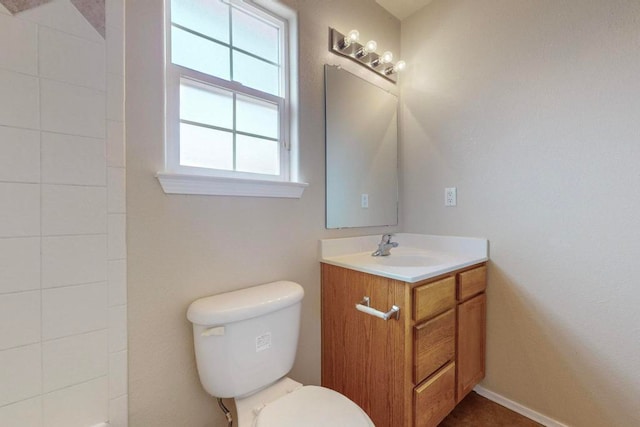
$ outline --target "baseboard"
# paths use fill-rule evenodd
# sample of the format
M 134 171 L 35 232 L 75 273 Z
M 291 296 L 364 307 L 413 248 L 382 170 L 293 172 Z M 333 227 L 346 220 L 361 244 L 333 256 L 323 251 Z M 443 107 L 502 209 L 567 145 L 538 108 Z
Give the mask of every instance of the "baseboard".
M 509 399 L 503 396 L 478 385 L 476 385 L 473 390 L 482 396 L 494 402 L 526 417 L 547 427 L 569 427 L 569 426 L 533 410 Z

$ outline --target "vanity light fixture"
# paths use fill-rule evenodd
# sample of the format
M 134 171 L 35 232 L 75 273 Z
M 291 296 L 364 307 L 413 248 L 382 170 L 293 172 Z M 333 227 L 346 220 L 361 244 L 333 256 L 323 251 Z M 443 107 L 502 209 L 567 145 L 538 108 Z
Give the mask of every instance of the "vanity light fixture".
M 335 53 L 350 58 L 389 80 L 395 83 L 399 72 L 405 69 L 406 65 L 405 61 L 398 61 L 394 65 L 392 52 L 386 51 L 381 55 L 376 54 L 377 44 L 373 39 L 363 45 L 359 43 L 359 32 L 354 29 L 345 35 L 330 27 L 330 49 Z

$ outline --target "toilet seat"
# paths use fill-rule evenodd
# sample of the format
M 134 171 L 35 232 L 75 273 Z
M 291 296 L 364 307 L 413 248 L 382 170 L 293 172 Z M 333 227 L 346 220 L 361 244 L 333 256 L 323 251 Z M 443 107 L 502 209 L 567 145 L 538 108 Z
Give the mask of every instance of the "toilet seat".
M 255 421 L 254 427 L 325 427 L 330 425 L 356 427 L 373 427 L 374 425 L 366 413 L 356 404 L 338 392 L 323 387 L 313 386 L 304 386 L 264 406 L 257 415 Z

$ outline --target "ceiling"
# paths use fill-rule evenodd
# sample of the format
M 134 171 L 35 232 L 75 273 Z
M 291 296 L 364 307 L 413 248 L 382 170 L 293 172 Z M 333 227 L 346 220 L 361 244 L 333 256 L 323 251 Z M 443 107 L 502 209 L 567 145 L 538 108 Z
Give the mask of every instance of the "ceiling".
M 375 0 L 379 4 L 400 20 L 402 20 L 410 15 L 414 12 L 430 3 L 433 0 Z

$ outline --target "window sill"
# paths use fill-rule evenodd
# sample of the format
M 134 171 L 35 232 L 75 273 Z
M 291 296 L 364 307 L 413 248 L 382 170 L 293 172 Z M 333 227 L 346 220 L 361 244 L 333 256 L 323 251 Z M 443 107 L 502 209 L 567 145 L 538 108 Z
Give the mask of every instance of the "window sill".
M 254 197 L 287 198 L 301 198 L 304 190 L 308 185 L 307 183 L 280 181 L 256 180 L 180 174 L 165 172 L 159 172 L 156 176 L 166 194 L 180 194 L 203 195 Z

